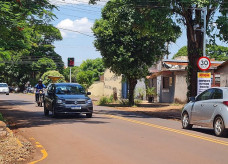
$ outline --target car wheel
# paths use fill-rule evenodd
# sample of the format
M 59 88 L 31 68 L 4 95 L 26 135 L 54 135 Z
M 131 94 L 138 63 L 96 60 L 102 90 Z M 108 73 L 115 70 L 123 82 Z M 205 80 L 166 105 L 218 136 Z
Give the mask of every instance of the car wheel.
M 219 116 L 215 118 L 213 128 L 214 126 L 214 131 L 216 136 L 221 137 L 226 135 L 227 134 L 227 130 L 225 128 L 224 122 L 221 116 Z
M 44 103 L 44 115 L 47 116 L 49 115 L 49 109 L 48 111 L 46 107 Z
M 92 118 L 92 113 L 87 113 L 86 116 L 88 118 Z
M 189 116 L 187 112 L 183 112 L 185 113 L 182 115 L 182 125 L 183 129 L 191 129 L 193 125 L 189 123 L 191 122 L 190 121 Z
M 9 93 L 5 94 L 8 95 L 9 95 Z

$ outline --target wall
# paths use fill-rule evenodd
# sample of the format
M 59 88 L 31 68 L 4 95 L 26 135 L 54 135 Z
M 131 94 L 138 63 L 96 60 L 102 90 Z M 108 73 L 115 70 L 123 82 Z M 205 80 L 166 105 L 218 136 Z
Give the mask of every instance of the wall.
M 228 87 L 228 64 L 226 65 L 225 65 L 217 70 L 216 73 L 220 73 L 220 87 Z
M 109 96 L 113 94 L 115 89 L 117 93 L 117 97 L 120 98 L 121 98 L 122 92 L 122 77 L 120 76 L 115 75 L 115 74 L 108 69 L 104 72 L 104 96 Z
M 94 82 L 89 88 L 88 91 L 91 92 L 91 95 L 96 97 L 100 97 L 104 96 L 104 82 L 96 81 L 98 82 Z
M 137 80 L 137 83 L 135 87 L 135 97 L 139 99 L 140 99 L 139 94 L 139 92 L 143 92 L 143 100 L 147 99 L 146 98 L 146 90 L 145 79 L 140 79 L 142 80 Z
M 175 72 L 175 88 L 174 97 L 174 101 L 180 103 L 186 103 L 187 101 L 187 86 L 186 79 L 187 73 L 185 72 Z

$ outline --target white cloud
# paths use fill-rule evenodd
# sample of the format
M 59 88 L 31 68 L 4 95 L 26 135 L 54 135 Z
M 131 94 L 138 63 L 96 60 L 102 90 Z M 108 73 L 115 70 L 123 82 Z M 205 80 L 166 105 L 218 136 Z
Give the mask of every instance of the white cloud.
M 93 23 L 88 20 L 89 19 L 85 17 L 83 18 L 74 20 L 68 19 L 63 20 L 59 23 L 58 23 L 56 27 L 59 28 L 63 37 L 69 37 L 69 36 L 73 37 L 79 33 L 76 32 L 70 32 L 73 31 L 77 31 L 81 33 L 88 34 L 90 35 L 92 33 L 91 28 L 93 25 Z

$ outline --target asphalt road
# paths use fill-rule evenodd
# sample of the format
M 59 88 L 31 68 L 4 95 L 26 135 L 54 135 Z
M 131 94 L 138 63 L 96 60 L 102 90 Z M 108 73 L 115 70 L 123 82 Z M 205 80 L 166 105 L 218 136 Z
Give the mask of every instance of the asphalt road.
M 67 116 L 55 118 L 47 117 L 43 116 L 43 108 L 35 106 L 34 95 L 14 94 L 7 95 L 0 95 L 0 104 L 10 104 L 10 108 L 0 108 L 0 112 L 16 123 L 14 127 L 18 129 L 23 136 L 34 140 L 41 151 L 33 160 L 37 160 L 42 164 L 67 164 L 71 163 L 84 164 L 171 164 L 196 164 L 200 163 L 215 164 L 228 164 L 228 138 L 220 138 L 213 136 L 213 130 L 196 127 L 190 131 L 181 129 L 181 124 L 177 121 L 155 118 L 141 114 L 121 111 L 111 108 L 94 106 L 95 110 L 93 118 L 87 118 L 83 115 L 75 116 Z

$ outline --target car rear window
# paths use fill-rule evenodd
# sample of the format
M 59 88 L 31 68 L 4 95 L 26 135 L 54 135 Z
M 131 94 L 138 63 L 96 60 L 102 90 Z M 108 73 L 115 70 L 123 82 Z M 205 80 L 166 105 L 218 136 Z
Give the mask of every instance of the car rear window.
M 0 87 L 8 87 L 8 85 L 6 84 L 0 84 Z
M 60 86 L 56 86 L 56 94 L 61 94 L 66 95 L 70 94 L 69 95 L 81 94 L 85 94 L 85 91 L 83 87 L 79 85 L 58 85 Z

